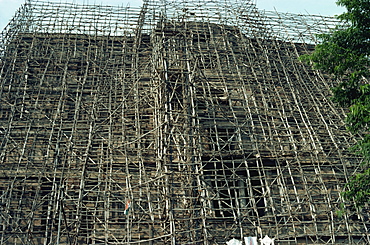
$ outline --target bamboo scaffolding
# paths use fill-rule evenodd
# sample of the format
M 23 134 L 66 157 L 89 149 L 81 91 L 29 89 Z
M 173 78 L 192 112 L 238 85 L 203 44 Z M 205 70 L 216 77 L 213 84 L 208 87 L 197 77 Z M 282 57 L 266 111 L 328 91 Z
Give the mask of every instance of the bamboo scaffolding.
M 298 61 L 298 56 L 312 51 L 316 42 L 315 34 L 326 32 L 338 23 L 333 17 L 287 14 L 259 10 L 251 1 L 145 1 L 141 8 L 103 6 L 41 1 L 26 1 L 0 35 L 0 180 L 0 244 L 223 244 L 232 238 L 271 236 L 280 244 L 369 244 L 369 221 L 367 212 L 351 211 L 340 218 L 335 214 L 341 202 L 340 193 L 351 175 L 357 172 L 361 159 L 347 151 L 357 139 L 345 130 L 345 111 L 330 101 L 330 87 L 339 82 L 326 75 L 313 70 Z

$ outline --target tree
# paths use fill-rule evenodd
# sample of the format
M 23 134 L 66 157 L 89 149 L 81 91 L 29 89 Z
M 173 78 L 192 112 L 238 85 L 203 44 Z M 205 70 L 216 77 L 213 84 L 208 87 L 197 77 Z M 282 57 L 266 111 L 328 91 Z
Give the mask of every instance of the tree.
M 369 68 L 370 62 L 370 0 L 338 0 L 337 5 L 345 7 L 347 11 L 337 17 L 342 23 L 329 33 L 319 35 L 320 44 L 315 47 L 313 54 L 301 56 L 301 60 L 311 63 L 315 69 L 319 69 L 331 74 L 341 81 L 339 85 L 332 88 L 333 94 L 332 99 L 340 105 L 350 108 L 346 120 L 348 130 L 359 136 L 360 139 L 353 149 L 364 158 L 362 172 L 352 177 L 350 181 L 346 184 L 347 190 L 341 194 L 347 200 L 354 200 L 357 207 L 362 207 L 366 204 L 370 204 L 370 96 L 370 84 L 369 80 L 370 74 Z

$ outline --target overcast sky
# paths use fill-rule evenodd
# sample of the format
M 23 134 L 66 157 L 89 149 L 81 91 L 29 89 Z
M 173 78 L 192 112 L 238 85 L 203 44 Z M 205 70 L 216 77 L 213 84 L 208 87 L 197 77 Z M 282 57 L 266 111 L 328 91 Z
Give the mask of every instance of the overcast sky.
M 250 0 L 257 4 L 257 7 L 261 9 L 272 10 L 276 10 L 280 12 L 300 13 L 304 14 L 306 13 L 313 14 L 330 15 L 334 15 L 342 13 L 344 9 L 337 6 L 335 2 L 337 0 Z M 6 25 L 13 16 L 18 8 L 26 1 L 24 0 L 0 0 L 0 30 L 2 31 Z M 122 5 L 126 6 L 128 3 L 132 6 L 141 6 L 141 0 L 52 0 L 50 1 L 64 2 L 87 3 L 92 4 L 115 5 Z

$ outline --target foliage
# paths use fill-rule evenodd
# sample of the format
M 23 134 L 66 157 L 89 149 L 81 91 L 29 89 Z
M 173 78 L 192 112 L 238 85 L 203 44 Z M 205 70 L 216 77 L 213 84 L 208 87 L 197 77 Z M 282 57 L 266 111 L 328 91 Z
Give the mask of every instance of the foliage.
M 348 130 L 357 135 L 361 138 L 353 148 L 353 150 L 364 158 L 363 171 L 355 176 L 346 184 L 347 190 L 341 195 L 347 200 L 354 200 L 357 207 L 361 207 L 366 204 L 370 204 L 370 113 L 370 84 L 368 78 L 370 78 L 370 0 L 338 0 L 337 4 L 346 8 L 348 11 L 336 17 L 342 22 L 334 30 L 326 34 L 322 34 L 318 36 L 321 42 L 316 46 L 315 50 L 312 54 L 301 56 L 301 60 L 311 63 L 315 69 L 319 69 L 329 73 L 342 82 L 332 89 L 333 95 L 332 99 L 340 105 L 350 108 L 346 120 Z
M 352 180 L 348 183 L 347 182 L 347 186 L 349 190 L 343 193 L 342 196 L 346 199 L 354 199 L 355 203 L 359 204 L 363 204 L 368 202 L 370 194 L 370 169 L 368 168 L 364 171 L 354 176 Z

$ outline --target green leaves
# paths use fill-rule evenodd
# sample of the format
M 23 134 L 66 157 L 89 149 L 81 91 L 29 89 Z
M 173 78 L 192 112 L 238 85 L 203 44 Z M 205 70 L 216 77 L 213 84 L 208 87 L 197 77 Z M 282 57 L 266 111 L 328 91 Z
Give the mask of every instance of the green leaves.
M 314 53 L 309 56 L 312 63 L 313 61 L 314 68 L 319 69 L 337 76 L 351 76 L 351 74 L 364 74 L 368 75 L 368 66 L 370 62 L 366 54 L 370 53 L 370 46 L 365 45 L 365 41 L 360 42 L 361 38 L 357 37 L 358 33 L 354 34 L 349 31 L 338 30 L 333 33 L 331 37 L 325 36 L 320 36 L 323 38 L 322 43 L 316 46 Z
M 370 149 L 370 136 L 369 134 L 365 134 L 363 139 L 361 140 L 355 145 L 351 148 L 354 152 L 364 157 L 364 159 L 363 164 L 365 168 L 369 168 L 370 160 L 370 153 L 369 155 Z
M 346 120 L 348 127 L 349 130 L 354 133 L 359 133 L 363 132 L 365 133 L 369 130 L 370 118 L 370 111 L 369 96 L 367 96 L 366 98 L 365 96 L 365 101 L 357 100 L 357 102 L 350 107 L 350 112 L 347 117 Z
M 350 112 L 346 120 L 349 130 L 354 133 L 359 133 L 363 132 L 365 135 L 369 131 L 370 121 L 370 84 L 364 84 L 358 86 L 357 99 L 353 100 L 353 104 L 350 107 Z M 370 151 L 368 154 L 370 155 Z
M 357 207 L 361 207 L 366 203 L 370 203 L 370 170 L 369 166 L 370 160 L 370 86 L 368 78 L 370 77 L 370 0 L 338 0 L 337 4 L 346 8 L 348 11 L 338 16 L 338 19 L 342 20 L 342 25 L 337 26 L 332 32 L 318 36 L 321 43 L 316 46 L 315 50 L 312 54 L 302 56 L 300 60 L 312 64 L 315 69 L 319 69 L 331 74 L 336 78 L 342 81 L 338 86 L 332 88 L 333 95 L 332 99 L 341 106 L 349 107 L 349 111 L 346 120 L 348 130 L 359 136 L 358 143 L 351 149 L 364 158 L 363 171 L 355 175 L 351 179 L 346 185 L 347 191 L 343 192 L 343 197 L 347 200 L 354 200 Z
M 333 93 L 332 101 L 333 99 L 333 101 L 338 103 L 340 106 L 344 106 L 348 107 L 353 104 L 353 101 L 357 99 L 360 95 L 360 92 L 359 92 L 357 87 L 352 84 L 348 82 L 342 82 L 341 84 L 336 87 L 334 87 L 331 89 Z
M 370 2 L 367 0 L 337 0 L 337 4 L 346 8 L 347 12 L 342 14 L 338 16 L 339 19 L 350 22 L 355 26 L 361 26 L 365 28 L 369 26 L 370 24 Z
M 353 176 L 349 183 L 345 184 L 348 190 L 342 193 L 342 197 L 347 200 L 351 200 L 352 199 L 355 201 L 356 207 L 360 208 L 364 206 L 365 204 L 369 202 L 370 198 L 370 169 L 368 168 L 362 173 L 356 174 L 358 175 Z

